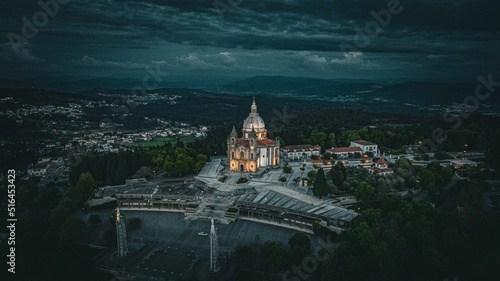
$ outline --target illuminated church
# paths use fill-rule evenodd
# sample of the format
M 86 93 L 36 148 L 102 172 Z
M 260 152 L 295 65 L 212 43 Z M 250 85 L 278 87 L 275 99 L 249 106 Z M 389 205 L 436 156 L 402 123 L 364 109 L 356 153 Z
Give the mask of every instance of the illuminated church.
M 234 126 L 231 133 L 228 138 L 228 160 L 230 171 L 255 172 L 261 168 L 279 165 L 279 142 L 267 138 L 267 132 L 264 121 L 259 115 L 257 111 L 257 106 L 254 98 L 249 116 L 244 120 L 241 139 L 239 138 Z

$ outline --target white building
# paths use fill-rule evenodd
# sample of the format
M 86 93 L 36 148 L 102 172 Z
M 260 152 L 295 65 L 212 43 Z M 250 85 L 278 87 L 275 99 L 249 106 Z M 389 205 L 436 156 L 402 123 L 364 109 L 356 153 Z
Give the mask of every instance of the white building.
M 356 153 L 359 153 L 361 157 L 361 155 L 363 152 L 364 151 L 360 148 L 358 147 L 338 147 L 340 148 L 336 148 L 328 149 L 326 152 L 335 156 L 336 159 L 340 159 L 353 158 Z
M 56 170 L 60 167 L 54 161 L 48 160 L 50 161 L 45 161 L 32 165 L 28 167 L 28 175 L 31 176 L 44 177 L 49 173 L 54 170 Z
M 466 168 L 473 167 L 477 167 L 478 165 L 478 163 L 474 161 L 466 159 L 454 159 L 449 161 L 451 167 L 452 165 L 456 170 Z
M 309 158 L 314 155 L 315 156 L 319 156 L 321 152 L 321 146 L 317 145 L 290 145 L 282 148 L 281 150 L 283 157 L 288 159 L 295 160 L 301 160 L 305 158 Z
M 386 160 L 384 158 L 380 158 L 375 164 L 374 166 L 368 168 L 370 174 L 373 174 L 383 176 L 388 174 L 392 174 L 394 172 L 393 170 L 388 168 L 388 164 Z
M 379 153 L 378 152 L 378 145 L 374 143 L 369 142 L 365 140 L 355 140 L 350 143 L 350 147 L 357 147 L 361 148 L 363 153 L 372 152 L 376 157 Z

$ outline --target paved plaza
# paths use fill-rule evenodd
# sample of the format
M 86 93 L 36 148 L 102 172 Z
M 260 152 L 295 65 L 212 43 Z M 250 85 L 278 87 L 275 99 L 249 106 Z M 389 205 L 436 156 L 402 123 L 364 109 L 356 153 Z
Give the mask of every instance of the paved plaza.
M 331 221 L 349 221 L 356 217 L 357 213 L 351 210 L 344 208 L 340 205 L 334 205 L 332 199 L 326 200 L 320 199 L 312 196 L 312 192 L 309 188 L 300 186 L 292 180 L 297 177 L 305 178 L 309 172 L 316 170 L 311 162 L 292 162 L 288 164 L 292 169 L 292 173 L 288 174 L 283 173 L 283 168 L 267 169 L 264 173 L 254 174 L 245 174 L 238 172 L 229 172 L 223 168 L 223 159 L 215 159 L 205 165 L 203 176 L 197 178 L 212 187 L 222 192 L 230 194 L 225 198 L 239 202 L 247 202 L 312 214 L 326 218 Z M 249 182 L 244 184 L 235 184 L 236 180 L 242 177 L 249 179 Z M 250 188 L 253 192 L 240 193 L 235 190 Z M 218 180 L 225 176 L 229 177 L 223 184 Z M 284 176 L 289 180 L 283 183 L 278 179 Z

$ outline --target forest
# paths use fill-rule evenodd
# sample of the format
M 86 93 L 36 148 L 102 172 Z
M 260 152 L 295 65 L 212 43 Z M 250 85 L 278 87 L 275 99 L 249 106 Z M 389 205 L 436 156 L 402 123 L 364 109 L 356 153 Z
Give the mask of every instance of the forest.
M 462 181 L 441 194 L 435 205 L 428 201 L 415 199 L 402 199 L 390 194 L 382 194 L 378 200 L 363 202 L 363 209 L 352 225 L 339 235 L 319 226 L 315 231 L 318 239 L 329 241 L 323 249 L 312 249 L 306 239 L 299 239 L 300 243 L 291 243 L 284 245 L 271 241 L 259 241 L 258 236 L 254 245 L 240 245 L 235 250 L 236 260 L 240 266 L 238 280 L 345 280 L 353 281 L 372 280 L 390 281 L 395 280 L 495 280 L 500 274 L 500 219 L 497 206 L 497 215 L 482 214 L 480 190 L 477 185 L 466 181 Z M 464 208 L 457 212 L 456 203 Z

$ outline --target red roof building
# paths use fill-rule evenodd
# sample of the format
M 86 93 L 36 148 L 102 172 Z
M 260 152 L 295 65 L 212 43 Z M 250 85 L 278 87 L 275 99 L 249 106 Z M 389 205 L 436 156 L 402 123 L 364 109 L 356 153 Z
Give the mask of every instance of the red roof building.
M 337 147 L 339 148 L 328 149 L 327 152 L 328 153 L 335 155 L 338 159 L 344 158 L 348 158 L 353 157 L 355 153 L 363 154 L 363 150 L 361 148 L 357 147 Z
M 362 149 L 363 153 L 372 152 L 375 156 L 379 154 L 378 151 L 378 145 L 374 143 L 364 140 L 354 140 L 356 141 L 351 141 L 350 146 L 351 147 L 358 147 Z

